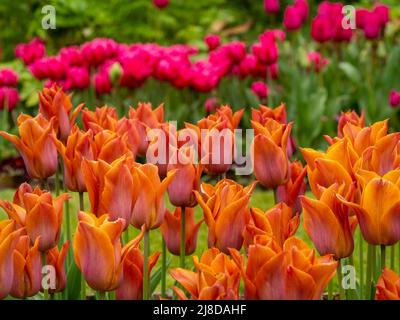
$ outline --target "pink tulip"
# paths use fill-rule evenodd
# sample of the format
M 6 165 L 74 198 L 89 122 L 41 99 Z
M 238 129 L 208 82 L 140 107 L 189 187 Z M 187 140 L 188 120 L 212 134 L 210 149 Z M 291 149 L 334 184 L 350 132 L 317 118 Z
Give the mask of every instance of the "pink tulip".
M 251 86 L 251 89 L 256 96 L 261 100 L 267 98 L 268 94 L 268 89 L 267 85 L 264 82 L 260 81 L 256 81 L 258 82 L 253 82 Z
M 154 6 L 155 6 L 160 9 L 162 9 L 168 6 L 169 2 L 169 0 L 153 0 L 153 2 Z
M 0 86 L 8 86 L 12 87 L 17 85 L 18 80 L 18 76 L 16 72 L 13 70 L 9 68 L 5 68 L 0 70 Z
M 400 104 L 400 92 L 399 92 L 395 90 L 391 90 L 389 97 L 389 102 L 391 106 L 391 107 L 395 108 L 399 106 Z
M 292 5 L 294 6 L 287 6 L 284 13 L 284 18 L 283 23 L 285 27 L 288 31 L 295 31 L 301 28 L 302 23 L 303 19 L 303 12 L 299 10 L 296 6 Z
M 21 43 L 16 46 L 15 53 L 16 57 L 20 58 L 26 65 L 29 65 L 38 60 L 44 57 L 46 53 L 46 50 L 43 41 L 39 38 L 34 38 L 28 43 Z
M 279 0 L 264 0 L 264 9 L 267 14 L 275 14 L 279 12 L 280 7 Z
M 20 99 L 17 89 L 8 87 L 1 87 L 0 90 L 0 110 L 2 110 L 5 108 L 10 111 L 14 109 L 17 105 L 19 103 Z
M 221 43 L 221 39 L 220 36 L 211 34 L 209 35 L 207 35 L 204 40 L 208 47 L 209 51 L 211 51 L 219 47 Z

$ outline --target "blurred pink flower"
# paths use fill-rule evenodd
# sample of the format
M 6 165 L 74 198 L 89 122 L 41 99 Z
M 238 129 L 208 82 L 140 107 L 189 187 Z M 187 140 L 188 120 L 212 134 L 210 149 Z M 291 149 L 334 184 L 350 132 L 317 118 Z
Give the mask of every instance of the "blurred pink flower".
M 204 107 L 207 114 L 209 114 L 215 112 L 218 106 L 218 98 L 216 97 L 209 97 L 205 102 L 205 103 Z
M 2 110 L 7 107 L 8 110 L 10 111 L 14 109 L 20 100 L 20 98 L 17 89 L 9 87 L 1 87 L 0 90 L 0 109 Z
M 308 64 L 309 64 L 308 68 L 318 73 L 319 72 L 327 65 L 329 64 L 329 60 L 325 58 L 324 59 L 320 53 L 315 51 L 312 51 L 308 53 Z
M 294 3 L 294 7 L 296 7 L 299 11 L 301 16 L 302 22 L 303 23 L 307 20 L 309 13 L 309 6 L 307 0 L 296 0 Z
M 268 94 L 268 88 L 266 84 L 264 82 L 260 81 L 257 81 L 252 83 L 251 88 L 252 92 L 261 100 L 267 98 Z
M 399 106 L 400 106 L 400 92 L 399 92 L 395 90 L 391 90 L 389 97 L 389 102 L 391 106 L 391 107 L 395 108 Z
M 18 81 L 18 77 L 17 73 L 13 70 L 9 68 L 4 68 L 0 70 L 0 86 L 8 86 L 13 87 L 11 86 L 16 86 Z
M 279 12 L 280 8 L 279 0 L 264 0 L 264 9 L 267 14 L 275 14 Z
M 153 0 L 153 2 L 154 6 L 155 6 L 160 9 L 162 9 L 168 6 L 169 2 L 169 0 Z
M 46 49 L 43 42 L 40 38 L 35 38 L 30 41 L 31 42 L 25 43 L 21 43 L 17 45 L 15 49 L 15 53 L 16 57 L 20 58 L 26 65 L 29 65 L 45 56 L 46 52 Z
M 208 47 L 209 51 L 211 51 L 219 47 L 221 42 L 221 40 L 220 36 L 214 34 L 210 34 L 206 36 L 204 40 Z
M 88 88 L 90 85 L 90 76 L 89 71 L 87 68 L 83 67 L 70 67 L 67 72 L 67 76 L 65 85 L 65 89 L 67 90 L 71 90 L 75 89 L 82 90 Z
M 112 86 L 108 72 L 104 71 L 99 71 L 94 77 L 94 81 L 96 93 L 100 96 L 101 95 L 110 93 L 112 90 Z
M 303 20 L 303 12 L 294 5 L 291 5 L 287 6 L 284 12 L 284 15 L 283 24 L 288 31 L 295 31 L 301 28 L 301 27 Z

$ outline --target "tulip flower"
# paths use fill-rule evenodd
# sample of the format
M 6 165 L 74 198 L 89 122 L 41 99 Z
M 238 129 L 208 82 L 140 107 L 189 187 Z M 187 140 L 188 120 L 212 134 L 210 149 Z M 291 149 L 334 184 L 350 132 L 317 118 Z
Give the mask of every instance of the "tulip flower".
M 94 143 L 96 150 L 96 155 L 98 160 L 102 160 L 106 162 L 111 163 L 117 159 L 123 156 L 133 157 L 128 140 L 128 134 L 126 133 L 121 136 L 118 134 L 109 130 L 103 130 L 94 135 Z
M 133 162 L 131 158 L 121 157 L 109 164 L 102 160 L 94 161 L 83 160 L 82 165 L 82 176 L 85 183 L 91 205 L 91 212 L 98 217 L 108 213 L 110 220 L 114 221 L 121 218 L 125 221 L 124 229 L 127 228 L 132 217 L 134 207 L 140 186 L 134 184 L 135 178 L 131 173 Z
M 85 132 L 81 131 L 77 126 L 74 126 L 71 131 L 70 135 L 68 137 L 65 145 L 54 136 L 54 141 L 58 151 L 63 160 L 64 166 L 64 182 L 68 190 L 76 192 L 85 192 L 86 188 L 82 173 L 81 166 L 83 159 L 90 160 L 94 160 L 96 156 L 96 149 L 94 143 L 93 136 L 91 131 Z
M 400 300 L 400 278 L 394 271 L 390 269 L 385 267 L 377 282 L 376 287 L 375 300 Z
M 23 159 L 28 173 L 31 178 L 44 179 L 51 176 L 56 173 L 58 159 L 57 158 L 57 150 L 50 136 L 55 127 L 54 128 L 55 117 L 48 121 L 40 114 L 33 118 L 22 113 L 17 120 L 18 128 L 20 137 L 8 133 L 0 130 L 0 135 L 9 141 L 13 143 L 21 155 Z
M 56 246 L 46 252 L 46 263 L 54 267 L 56 272 L 56 279 L 55 288 L 49 288 L 49 293 L 53 294 L 56 293 L 61 292 L 66 288 L 67 282 L 67 277 L 65 267 L 65 262 L 70 244 L 68 240 L 62 246 L 60 251 L 57 246 Z
M 245 286 L 245 299 L 280 300 L 308 300 L 312 299 L 317 300 L 321 298 L 324 289 L 335 274 L 338 262 L 334 261 L 332 255 L 328 255 L 321 257 L 316 257 L 314 250 L 308 248 L 307 244 L 298 238 L 292 237 L 285 241 L 282 251 L 277 252 L 267 246 L 257 244 L 249 246 L 247 264 L 244 268 L 243 258 L 237 250 L 231 249 L 230 251 L 233 258 L 241 270 Z
M 153 0 L 153 2 L 154 6 L 155 6 L 160 9 L 162 9 L 168 6 L 169 2 L 169 0 Z
M 35 295 L 41 290 L 42 272 L 42 268 L 41 255 L 39 249 L 39 238 L 37 238 L 33 246 L 30 248 L 30 241 L 28 236 L 21 236 L 14 252 L 14 274 L 13 285 L 10 293 L 13 297 L 21 299 Z
M 13 87 L 17 85 L 18 81 L 18 75 L 13 69 L 9 68 L 3 68 L 1 69 L 0 70 L 0 87 Z
M 148 145 L 147 136 L 147 128 L 154 129 L 152 128 L 157 128 L 160 124 L 164 122 L 164 108 L 162 104 L 153 110 L 151 104 L 139 103 L 137 109 L 131 108 L 129 111 L 129 119 L 138 119 L 137 126 L 137 130 L 140 137 L 140 144 L 138 148 L 138 155 L 145 156 Z
M 164 239 L 166 243 L 169 252 L 175 255 L 180 256 L 180 225 L 181 221 L 182 209 L 178 207 L 172 212 L 166 209 L 166 210 L 163 222 L 160 228 Z M 195 224 L 194 213 L 194 208 L 185 208 L 185 251 L 185 255 L 191 255 L 195 251 L 197 242 L 197 236 L 201 225 L 203 220 Z
M 282 104 L 281 105 L 275 108 L 271 108 L 263 105 L 259 105 L 259 109 L 252 109 L 251 112 L 252 121 L 260 123 L 262 125 L 264 125 L 271 119 L 283 124 L 287 124 L 286 104 Z
M 284 18 L 283 23 L 287 31 L 295 31 L 301 28 L 304 17 L 303 18 L 304 13 L 296 6 L 294 5 L 290 5 L 288 6 L 287 6 L 284 12 Z
M 327 59 L 323 57 L 321 53 L 314 51 L 312 51 L 307 54 L 308 64 L 308 70 L 312 70 L 317 73 L 318 73 L 326 66 L 331 62 Z
M 78 214 L 79 222 L 74 236 L 73 247 L 75 262 L 82 273 L 86 281 L 91 288 L 102 292 L 107 291 L 111 291 L 117 288 L 121 281 L 122 277 L 121 248 L 120 236 L 123 230 L 125 222 L 120 218 L 115 221 L 109 221 L 108 216 L 104 215 L 98 218 L 93 214 L 81 211 Z
M 244 244 L 246 248 L 255 243 L 260 244 L 266 244 L 273 240 L 278 247 L 282 248 L 286 239 L 294 235 L 298 228 L 300 221 L 299 215 L 292 215 L 292 211 L 285 203 L 280 203 L 265 212 L 257 208 L 251 208 L 250 213 L 251 217 L 243 232 Z
M 333 254 L 336 260 L 350 256 L 353 252 L 354 246 L 353 231 L 357 223 L 353 218 L 350 223 L 349 212 L 347 207 L 342 204 L 336 197 L 337 185 L 333 185 L 328 188 L 323 190 L 319 200 L 314 200 L 307 197 L 301 197 L 301 203 L 303 207 L 304 227 L 308 235 L 311 239 L 320 255 Z
M 135 189 L 137 190 L 138 194 L 134 207 L 130 222 L 135 228 L 140 229 L 144 224 L 146 231 L 157 228 L 162 224 L 165 211 L 164 195 L 175 174 L 175 171 L 170 171 L 165 178 L 161 181 L 158 174 L 158 170 L 156 166 L 152 164 L 148 164 L 138 165 L 132 169 L 135 177 Z
M 314 40 L 321 43 L 331 40 L 333 36 L 333 31 L 331 23 L 329 19 L 325 16 L 318 16 L 312 20 L 311 29 L 311 35 Z
M 37 60 L 42 58 L 46 53 L 46 49 L 42 39 L 38 38 L 34 38 L 28 43 L 21 43 L 17 45 L 15 49 L 15 53 L 16 57 L 20 58 L 25 64 L 25 65 L 29 65 L 31 64 Z
M 394 108 L 398 107 L 400 104 L 400 94 L 399 92 L 395 90 L 391 90 L 389 97 L 389 102 L 391 107 Z
M 207 44 L 209 51 L 210 51 L 214 50 L 220 46 L 221 40 L 220 36 L 212 34 L 209 35 L 208 35 L 204 38 L 204 42 Z
M 292 210 L 294 213 L 302 211 L 300 206 L 299 197 L 305 193 L 306 189 L 306 185 L 304 181 L 305 176 L 307 172 L 307 168 L 302 166 L 301 162 L 296 160 L 290 164 L 290 178 L 286 184 L 277 187 L 276 195 L 277 197 L 277 201 L 286 203 Z
M 168 193 L 170 201 L 174 206 L 181 207 L 191 207 L 196 206 L 197 202 L 193 191 L 200 191 L 200 182 L 202 171 L 202 164 L 195 164 L 195 150 L 191 147 L 184 146 L 178 149 L 176 147 L 174 151 L 177 155 L 177 164 L 168 164 L 168 170 L 175 170 L 175 175 L 168 187 Z
M 344 136 L 343 131 L 344 126 L 348 123 L 350 123 L 361 128 L 364 128 L 365 124 L 365 114 L 363 109 L 360 116 L 354 111 L 344 112 L 342 112 L 338 121 L 338 129 L 337 134 L 340 139 Z
M 14 250 L 19 241 L 20 237 L 23 232 L 23 229 L 14 230 L 16 223 L 11 220 L 4 220 L 0 222 L 0 299 L 4 298 L 9 294 L 11 290 L 13 285 L 14 273 Z
M 264 82 L 260 81 L 257 81 L 252 83 L 251 88 L 252 92 L 261 100 L 266 99 L 269 91 L 267 86 Z
M 279 12 L 280 6 L 279 0 L 264 0 L 264 9 L 267 14 L 275 14 Z
M 392 245 L 400 240 L 400 220 L 397 214 L 400 203 L 400 194 L 399 181 L 400 169 L 389 172 L 382 177 L 375 173 L 362 170 L 358 171 L 358 177 L 363 189 L 362 192 L 360 204 L 354 203 L 349 201 L 338 195 L 340 201 L 355 213 L 359 222 L 362 235 L 367 242 L 374 245 Z
M 100 108 L 97 107 L 95 111 L 92 111 L 86 108 L 82 110 L 82 118 L 83 126 L 86 131 L 90 129 L 96 134 L 104 129 L 116 132 L 116 124 L 118 120 L 116 109 L 108 106 L 104 106 Z
M 252 183 L 250 186 L 244 187 L 234 181 L 227 179 L 222 179 L 214 186 L 204 183 L 202 185 L 202 194 L 195 191 L 197 201 L 203 210 L 205 221 L 209 229 L 208 238 L 208 247 L 215 247 L 224 252 L 228 252 L 228 248 L 232 248 L 241 249 L 243 242 L 243 238 L 242 234 L 246 224 L 249 219 L 249 215 L 247 207 L 250 197 L 255 187 L 256 183 Z
M 15 220 L 18 226 L 22 227 L 26 227 L 26 231 L 30 239 L 32 246 L 40 236 L 39 251 L 44 252 L 56 246 L 60 238 L 64 202 L 71 198 L 66 192 L 55 198 L 53 198 L 50 192 L 40 190 L 38 187 L 32 189 L 28 184 L 24 183 L 19 188 L 14 198 L 21 199 L 23 203 L 18 204 L 7 201 L 0 201 L 0 205 L 6 212 L 11 219 Z M 20 197 L 22 193 L 22 199 Z
M 196 272 L 191 271 L 180 268 L 172 269 L 170 271 L 171 276 L 183 286 L 189 293 L 192 299 L 199 300 L 239 300 L 239 295 L 240 273 L 238 268 L 232 260 L 226 255 L 215 248 L 211 248 L 204 252 L 200 260 L 196 257 L 192 257 L 196 268 Z M 180 289 L 174 286 L 174 290 L 180 300 L 187 300 L 188 296 Z
M 0 110 L 6 110 L 11 111 L 15 109 L 20 100 L 20 97 L 17 89 L 9 87 L 0 87 Z
M 123 278 L 120 285 L 116 290 L 116 300 L 141 300 L 143 297 L 143 273 L 144 259 L 143 254 L 139 247 L 139 243 L 143 236 L 143 231 L 139 236 L 131 241 L 123 247 L 122 252 Z M 160 254 L 159 253 L 155 253 L 148 258 L 148 276 L 150 277 L 151 271 L 157 262 Z
M 39 112 L 48 120 L 54 117 L 57 119 L 55 130 L 58 131 L 58 134 L 61 141 L 66 141 L 66 140 L 77 117 L 83 106 L 83 104 L 78 105 L 74 110 L 72 104 L 70 95 L 66 95 L 62 89 L 56 85 L 54 85 L 50 88 L 44 88 L 42 92 L 39 92 Z
M 319 198 L 322 190 L 319 186 L 327 188 L 336 183 L 339 187 L 338 193 L 345 195 L 348 193 L 353 184 L 352 173 L 352 159 L 350 159 L 349 154 L 346 149 L 348 144 L 345 140 L 343 140 L 329 147 L 326 153 L 319 152 L 309 148 L 300 149 L 302 154 L 307 163 L 308 180 L 313 193 Z
M 272 119 L 269 119 L 264 126 L 263 126 L 256 122 L 252 121 L 252 126 L 255 131 L 255 137 L 254 137 L 251 149 L 251 155 L 253 164 L 254 174 L 257 180 L 266 188 L 276 188 L 277 186 L 285 184 L 289 180 L 290 174 L 289 160 L 287 152 L 288 142 L 292 125 L 293 124 L 283 125 Z

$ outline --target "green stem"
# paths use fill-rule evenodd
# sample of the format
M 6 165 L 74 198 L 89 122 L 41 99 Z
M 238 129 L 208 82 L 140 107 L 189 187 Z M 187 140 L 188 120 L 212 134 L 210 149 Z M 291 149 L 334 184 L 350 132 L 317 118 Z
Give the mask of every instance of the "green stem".
M 274 203 L 277 204 L 278 204 L 278 201 L 277 188 L 274 188 L 273 191 L 274 199 Z
M 143 300 L 149 300 L 150 295 L 149 292 L 150 288 L 148 266 L 148 262 L 150 250 L 150 247 L 149 230 L 146 230 L 144 234 L 144 254 L 143 275 Z
M 341 259 L 338 260 L 337 275 L 338 281 L 339 295 L 339 299 L 343 301 L 344 295 L 342 283 L 342 274 Z
M 57 197 L 60 193 L 59 182 L 59 175 L 60 171 L 59 173 L 60 164 L 59 164 L 56 171 L 55 178 L 55 189 L 56 195 Z
M 82 273 L 81 275 L 81 298 L 82 300 L 86 300 L 86 284 L 85 279 Z M 79 200 L 80 210 L 83 211 L 84 211 L 84 194 L 83 192 L 79 192 Z
M 161 286 L 161 293 L 162 297 L 166 298 L 166 258 L 167 252 L 166 247 L 166 243 L 164 239 L 162 239 L 162 267 Z
M 185 225 L 186 224 L 185 207 L 181 207 L 181 216 L 180 235 L 180 266 L 181 268 L 185 268 L 185 244 L 186 240 L 185 233 L 186 228 Z
M 129 236 L 129 225 L 124 232 L 123 234 L 124 240 L 124 244 L 126 245 L 129 241 L 130 237 Z
M 106 300 L 106 292 L 104 291 L 98 291 L 99 300 Z
M 46 253 L 44 250 L 42 253 L 41 251 L 42 259 L 42 265 L 45 266 L 47 264 Z M 48 300 L 49 298 L 49 294 L 48 289 L 43 288 L 43 294 L 44 300 Z
M 390 248 L 390 267 L 393 271 L 394 270 L 395 264 L 395 245 L 392 245 Z
M 347 290 L 346 293 L 349 292 L 349 299 L 352 300 L 354 299 L 356 295 L 355 296 L 355 292 L 352 288 L 351 290 Z M 348 261 L 349 265 L 353 266 L 354 268 L 354 260 L 353 255 L 352 255 L 348 257 Z
M 84 211 L 84 194 L 83 192 L 79 192 L 79 200 L 80 210 L 83 211 Z
M 381 250 L 380 269 L 380 273 L 382 272 L 386 264 L 386 247 L 385 245 L 381 245 Z
M 371 281 L 372 260 L 372 245 L 368 244 L 368 250 L 367 267 L 365 283 L 366 291 L 366 298 L 368 301 L 370 297 L 371 287 L 370 283 Z
M 328 284 L 328 300 L 332 300 L 333 298 L 333 284 L 332 279 Z
M 371 260 L 372 264 L 371 271 L 371 278 L 369 286 L 370 286 L 370 295 L 368 299 L 372 299 L 374 295 L 373 288 L 376 277 L 376 271 L 377 267 L 376 262 L 376 246 L 372 245 L 372 256 Z

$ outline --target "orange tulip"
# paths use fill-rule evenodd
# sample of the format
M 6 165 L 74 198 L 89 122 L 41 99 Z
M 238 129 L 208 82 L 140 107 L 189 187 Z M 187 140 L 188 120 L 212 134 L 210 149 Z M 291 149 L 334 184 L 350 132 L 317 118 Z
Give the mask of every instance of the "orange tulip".
M 117 300 L 141 300 L 143 296 L 143 271 L 144 259 L 143 254 L 139 247 L 139 242 L 143 236 L 143 232 L 135 239 L 134 239 L 125 245 L 122 250 L 123 279 L 120 285 L 115 291 Z M 148 272 L 149 276 L 159 257 L 160 253 L 156 252 L 148 258 Z
M 339 186 L 338 193 L 344 196 L 348 194 L 354 183 L 353 176 L 352 178 L 353 173 L 351 156 L 347 152 L 347 142 L 343 140 L 329 147 L 326 153 L 316 151 L 309 148 L 302 148 L 301 152 L 307 163 L 307 170 L 310 187 L 314 195 L 318 198 L 321 196 L 322 187 L 328 188 L 335 183 Z
M 105 214 L 109 214 L 109 219 L 113 221 L 121 218 L 125 220 L 124 229 L 127 228 L 132 217 L 134 206 L 139 190 L 142 186 L 134 184 L 135 178 L 131 173 L 133 162 L 132 158 L 121 157 L 110 164 L 102 160 L 94 161 L 83 160 L 82 165 L 82 174 L 88 193 L 91 206 L 91 212 L 99 217 Z
M 156 166 L 152 164 L 147 164 L 141 165 L 137 164 L 133 169 L 134 176 L 136 177 L 135 187 L 138 193 L 137 199 L 135 203 L 131 220 L 131 224 L 135 227 L 139 229 L 144 225 L 146 230 L 158 228 L 162 223 L 165 211 L 164 195 L 175 174 L 175 171 L 170 171 L 165 179 L 161 181 L 158 174 L 158 170 Z
M 96 156 L 96 149 L 94 145 L 93 135 L 91 131 L 85 132 L 81 131 L 76 125 L 71 129 L 71 133 L 68 137 L 65 145 L 60 141 L 55 138 L 54 139 L 57 149 L 63 159 L 64 167 L 64 182 L 66 186 L 70 191 L 79 192 L 85 192 L 86 188 L 82 173 L 81 166 L 83 159 L 94 160 Z
M 73 110 L 71 99 L 71 95 L 66 95 L 62 89 L 56 85 L 54 85 L 50 88 L 44 88 L 39 94 L 39 112 L 48 120 L 54 117 L 57 119 L 56 130 L 58 133 L 61 141 L 66 141 L 72 127 L 78 115 L 84 104 L 79 105 Z
M 103 130 L 94 135 L 94 144 L 96 148 L 96 153 L 97 159 L 100 159 L 110 163 L 119 158 L 126 155 L 133 158 L 133 155 L 130 149 L 127 134 L 121 136 L 114 132 L 107 130 Z
M 286 105 L 285 104 L 281 104 L 281 105 L 275 108 L 271 108 L 263 105 L 259 105 L 259 109 L 252 109 L 251 111 L 252 121 L 260 123 L 261 125 L 265 125 L 269 120 L 267 119 L 272 119 L 280 123 L 285 124 L 287 123 Z
M 15 230 L 16 223 L 11 220 L 4 220 L 0 222 L 0 299 L 4 298 L 9 294 L 11 290 L 13 285 L 14 273 L 14 250 L 19 241 L 20 237 L 24 230 L 22 229 Z
M 166 210 L 163 222 L 160 228 L 168 249 L 172 254 L 180 256 L 180 234 L 181 212 L 181 208 L 177 207 L 172 213 L 168 210 Z M 200 223 L 195 224 L 194 213 L 194 208 L 185 208 L 186 223 L 185 226 L 185 255 L 191 255 L 195 251 L 197 242 L 197 236 L 201 225 L 203 221 L 198 222 Z
M 39 250 L 43 252 L 48 250 L 56 246 L 59 240 L 61 229 L 64 202 L 71 198 L 65 193 L 53 199 L 51 192 L 43 191 L 37 187 L 33 189 L 25 183 L 18 188 L 25 191 L 22 196 L 23 203 L 17 204 L 6 201 L 0 201 L 0 205 L 6 212 L 11 219 L 15 220 L 18 226 L 26 227 L 26 230 L 32 245 L 33 245 L 38 237 L 40 237 Z M 17 190 L 17 194 L 15 198 L 20 199 L 21 191 Z
M 46 252 L 46 260 L 47 264 L 53 266 L 56 272 L 56 281 L 55 288 L 49 288 L 49 293 L 55 293 L 62 292 L 66 288 L 67 280 L 66 272 L 65 267 L 65 261 L 68 253 L 69 245 L 69 240 L 62 245 L 62 247 L 60 251 L 57 246 L 51 249 Z
M 290 177 L 287 183 L 283 185 L 277 187 L 277 201 L 286 203 L 293 211 L 293 213 L 300 212 L 301 210 L 301 206 L 299 200 L 299 196 L 304 195 L 306 189 L 306 185 L 304 181 L 305 176 L 307 172 L 306 167 L 303 167 L 300 161 L 295 161 L 290 164 Z
M 196 257 L 192 257 L 196 268 L 196 272 L 191 271 L 180 268 L 172 269 L 170 271 L 171 276 L 183 286 L 189 293 L 192 299 L 199 300 L 235 300 L 239 299 L 240 271 L 233 261 L 229 257 L 215 248 L 211 248 L 204 252 L 200 260 Z M 187 295 L 180 289 L 174 286 L 174 290 L 180 300 L 188 300 Z
M 289 180 L 290 174 L 290 169 L 287 148 L 292 124 L 281 124 L 269 118 L 264 126 L 263 126 L 256 122 L 252 121 L 252 125 L 255 132 L 255 137 L 252 144 L 251 151 L 251 155 L 253 164 L 254 174 L 257 180 L 266 188 L 276 188 L 277 186 L 285 184 Z
M 382 273 L 377 282 L 376 287 L 375 300 L 400 300 L 400 278 L 395 272 L 390 269 L 385 267 Z
M 241 249 L 243 242 L 243 238 L 242 234 L 246 224 L 249 219 L 249 215 L 247 206 L 251 195 L 255 187 L 256 183 L 244 187 L 234 181 L 227 179 L 223 179 L 214 186 L 204 183 L 202 185 L 203 195 L 195 191 L 197 201 L 203 210 L 205 221 L 209 229 L 208 240 L 208 246 L 217 248 L 224 252 L 228 252 L 228 248 L 232 248 Z
M 202 164 L 196 164 L 195 158 L 196 154 L 194 148 L 184 146 L 178 149 L 174 148 L 171 150 L 177 154 L 177 164 L 168 164 L 168 170 L 175 170 L 175 175 L 168 187 L 168 193 L 170 201 L 174 206 L 181 207 L 194 207 L 197 203 L 194 193 L 194 191 L 200 191 L 200 182 L 202 171 Z
M 217 123 L 225 122 L 227 128 L 233 131 L 235 129 L 239 126 L 244 110 L 245 109 L 241 109 L 235 113 L 229 106 L 225 105 L 220 107 L 216 110 L 215 114 L 211 114 L 204 118 L 198 121 L 199 128 L 204 129 L 209 129 L 215 126 L 216 122 Z
M 116 109 L 108 106 L 104 106 L 100 108 L 98 106 L 94 112 L 86 108 L 82 112 L 82 121 L 85 131 L 92 130 L 96 134 L 104 130 L 109 130 L 115 132 L 118 119 L 118 115 L 117 114 Z
M 79 269 L 82 273 L 87 283 L 92 289 L 100 291 L 110 291 L 117 288 L 122 278 L 121 247 L 120 237 L 124 226 L 124 222 L 121 218 L 115 221 L 109 221 L 108 216 L 104 215 L 98 218 L 93 214 L 81 211 L 78 214 L 79 221 L 73 241 L 73 248 L 75 261 Z
M 92 130 L 96 134 L 97 134 L 104 130 L 107 130 L 117 134 L 119 136 L 124 138 L 124 143 L 127 144 L 134 157 L 137 153 L 138 147 L 140 143 L 140 137 L 137 128 L 139 124 L 137 119 L 128 119 L 125 117 L 119 119 L 115 108 L 106 106 L 102 106 L 104 107 L 98 108 L 94 111 L 85 108 L 82 112 L 82 120 L 85 131 Z
M 382 177 L 373 172 L 363 171 L 358 171 L 358 177 L 362 188 L 362 192 L 360 204 L 353 203 L 338 195 L 339 200 L 353 211 L 357 216 L 362 234 L 365 240 L 369 243 L 375 245 L 392 245 L 400 240 L 400 220 L 398 216 L 398 212 L 400 207 L 400 168 L 389 172 Z
M 12 288 L 10 292 L 11 296 L 20 299 L 36 295 L 41 290 L 42 272 L 42 268 L 41 255 L 39 249 L 39 238 L 37 238 L 32 248 L 30 245 L 30 241 L 28 236 L 21 236 L 14 252 L 14 275 Z
M 54 128 L 55 117 L 48 121 L 40 114 L 33 118 L 22 113 L 18 118 L 17 122 L 20 138 L 3 131 L 0 131 L 0 135 L 9 141 L 13 143 L 21 155 L 28 173 L 31 178 L 44 179 L 51 176 L 56 172 L 58 160 L 57 157 L 57 151 L 50 135 Z
M 151 163 L 157 166 L 159 175 L 162 178 L 166 177 L 168 169 L 168 165 L 173 155 L 177 158 L 176 154 L 173 154 L 172 149 L 177 148 L 178 146 L 178 135 L 176 127 L 171 123 L 164 123 L 159 125 L 159 127 L 155 129 L 150 129 L 146 132 L 149 139 L 149 142 L 146 154 L 146 159 L 147 163 Z
M 316 257 L 314 250 L 310 249 L 303 241 L 295 237 L 291 237 L 285 241 L 282 251 L 275 251 L 270 247 L 257 244 L 249 246 L 247 264 L 244 268 L 244 259 L 237 250 L 231 249 L 231 254 L 234 260 L 242 271 L 245 287 L 245 299 L 280 300 L 299 300 L 320 299 L 325 288 L 335 274 L 338 262 L 334 261 L 332 255 L 328 255 L 321 257 Z
M 307 197 L 302 197 L 301 201 L 303 208 L 304 227 L 308 235 L 311 239 L 320 255 L 333 254 L 336 260 L 347 257 L 353 253 L 354 247 L 353 231 L 357 223 L 355 219 L 350 220 L 348 207 L 344 206 L 336 197 L 337 185 L 335 184 L 328 188 L 322 188 L 323 190 L 319 200 L 314 200 Z
M 251 120 L 258 123 L 263 126 L 271 119 L 272 119 L 282 124 L 288 124 L 287 120 L 286 105 L 282 103 L 282 104 L 275 108 L 271 108 L 263 105 L 259 105 L 259 109 L 251 109 Z M 287 152 L 288 156 L 290 156 L 295 152 L 296 148 L 295 142 L 293 136 L 290 136 L 288 141 Z
M 343 131 L 344 126 L 348 123 L 351 123 L 352 125 L 357 126 L 361 128 L 364 128 L 365 118 L 364 110 L 363 109 L 360 116 L 354 111 L 345 112 L 341 112 L 340 119 L 339 117 L 338 123 L 337 134 L 340 139 L 344 136 Z
M 260 244 L 269 242 L 271 240 L 275 242 L 281 249 L 286 239 L 294 235 L 298 228 L 300 221 L 299 215 L 292 216 L 292 211 L 285 203 L 280 203 L 265 212 L 257 208 L 251 208 L 250 210 L 251 218 L 248 224 L 247 224 L 243 233 L 245 247 L 248 248 L 249 245 L 256 243 Z
M 140 138 L 140 144 L 138 148 L 138 155 L 145 157 L 148 145 L 147 136 L 147 130 L 148 128 L 152 129 L 157 127 L 164 122 L 164 108 L 163 103 L 153 110 L 152 109 L 152 105 L 148 103 L 139 103 L 136 109 L 130 107 L 129 114 L 129 119 L 137 119 L 137 128 L 136 128 Z

